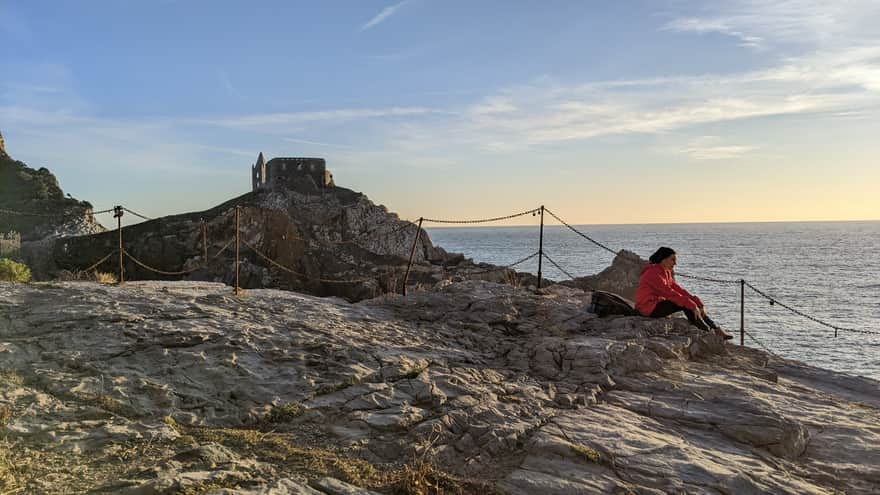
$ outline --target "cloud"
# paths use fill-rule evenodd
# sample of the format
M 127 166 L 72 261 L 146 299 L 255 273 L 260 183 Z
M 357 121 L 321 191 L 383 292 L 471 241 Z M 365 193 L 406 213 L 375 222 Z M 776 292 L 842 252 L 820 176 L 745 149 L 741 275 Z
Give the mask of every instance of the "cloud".
M 733 158 L 757 149 L 751 146 L 723 144 L 720 138 L 716 136 L 702 136 L 693 140 L 685 147 L 677 151 L 696 160 L 716 160 Z
M 667 30 L 683 32 L 692 32 L 700 34 L 711 33 L 718 33 L 734 37 L 740 39 L 742 46 L 758 49 L 762 47 L 763 38 L 758 36 L 748 35 L 731 27 L 725 19 L 680 18 L 666 24 L 663 29 Z
M 332 123 L 342 123 L 357 120 L 408 117 L 426 115 L 441 112 L 439 110 L 423 107 L 392 107 L 377 109 L 364 108 L 358 109 L 337 109 L 307 112 L 276 113 L 235 116 L 216 119 L 200 119 L 190 120 L 189 123 L 247 129 L 286 130 L 287 127 L 321 122 Z
M 703 34 L 713 32 L 739 38 L 743 45 L 755 48 L 765 48 L 770 45 L 791 44 L 808 46 L 849 44 L 858 38 L 874 36 L 876 23 L 880 14 L 880 4 L 874 0 L 851 0 L 840 2 L 821 0 L 788 0 L 773 2 L 758 0 L 736 0 L 729 2 L 718 2 L 708 9 L 705 15 L 676 18 L 665 25 L 666 30 Z
M 388 19 L 391 16 L 397 12 L 403 5 L 407 3 L 407 0 L 397 3 L 386 7 L 367 22 L 360 27 L 360 31 L 365 31 L 374 27 Z

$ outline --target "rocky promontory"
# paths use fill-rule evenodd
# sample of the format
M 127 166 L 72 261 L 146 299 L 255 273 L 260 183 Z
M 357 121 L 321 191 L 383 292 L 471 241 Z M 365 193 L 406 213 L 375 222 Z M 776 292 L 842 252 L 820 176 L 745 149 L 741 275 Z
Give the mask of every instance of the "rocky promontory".
M 441 282 L 404 296 L 389 295 L 356 303 L 277 290 L 253 289 L 235 297 L 227 285 L 203 282 L 150 281 L 114 286 L 85 283 L 0 284 L 0 493 L 261 494 L 415 493 L 620 494 L 870 494 L 880 485 L 880 384 L 722 342 L 676 318 L 598 317 L 584 311 L 590 293 L 556 284 L 540 292 L 485 281 Z
M 485 264 L 477 264 L 460 254 L 449 253 L 433 244 L 426 232 L 372 201 L 364 194 L 342 187 L 333 187 L 319 192 L 288 187 L 253 191 L 205 211 L 168 216 L 122 227 L 123 248 L 130 256 L 124 258 L 124 279 L 197 280 L 234 284 L 236 228 L 239 232 L 240 246 L 239 284 L 245 288 L 277 288 L 327 296 L 340 296 L 352 301 L 372 298 L 387 293 L 401 293 L 411 251 L 414 263 L 408 279 L 409 286 L 430 285 L 449 278 L 473 278 L 535 284 L 536 277 Z M 74 271 L 90 268 L 113 273 L 118 273 L 118 257 L 107 258 L 103 263 L 94 264 L 119 247 L 119 233 L 115 230 L 99 234 L 59 239 L 40 258 L 50 261 L 52 266 L 38 272 L 46 279 L 61 270 Z
M 0 235 L 15 231 L 20 237 L 22 242 L 37 242 L 45 239 L 96 233 L 105 230 L 94 218 L 91 204 L 65 195 L 60 186 L 56 177 L 46 168 L 33 169 L 23 162 L 12 159 L 5 151 L 2 135 L 0 135 Z

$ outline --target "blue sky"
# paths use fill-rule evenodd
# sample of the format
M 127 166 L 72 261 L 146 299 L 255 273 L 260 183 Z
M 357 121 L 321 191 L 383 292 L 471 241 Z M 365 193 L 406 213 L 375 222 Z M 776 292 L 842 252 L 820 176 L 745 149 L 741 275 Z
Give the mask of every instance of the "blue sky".
M 482 1 L 325 2 L 123 1 L 48 2 L 0 0 L 0 127 L 12 157 L 54 170 L 64 189 L 102 209 L 118 203 L 152 216 L 209 208 L 250 188 L 250 167 L 260 150 L 268 156 L 324 156 L 339 185 L 361 191 L 405 218 L 432 217 L 469 218 L 502 215 L 544 204 L 573 223 L 622 223 L 878 219 L 880 101 L 880 3 L 872 1 L 829 2 L 812 0 L 702 2 Z

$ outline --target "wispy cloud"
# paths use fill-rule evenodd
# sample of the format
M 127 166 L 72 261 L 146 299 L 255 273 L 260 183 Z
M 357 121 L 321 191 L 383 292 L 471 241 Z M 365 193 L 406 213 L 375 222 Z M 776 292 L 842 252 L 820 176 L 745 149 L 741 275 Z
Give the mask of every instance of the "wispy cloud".
M 401 7 L 407 3 L 407 0 L 405 0 L 398 3 L 385 7 L 376 15 L 360 27 L 360 31 L 365 31 L 374 27 L 387 20 L 391 16 L 397 12 Z
M 694 139 L 686 146 L 677 151 L 696 160 L 717 160 L 734 158 L 746 153 L 751 152 L 757 148 L 751 146 L 726 144 L 717 136 L 703 136 Z
M 709 7 L 703 15 L 677 18 L 666 24 L 665 29 L 676 31 L 700 33 L 714 32 L 739 38 L 745 46 L 764 48 L 769 45 L 790 44 L 813 46 L 823 44 L 851 43 L 864 35 L 875 33 L 875 27 L 880 11 L 880 4 L 874 0 L 852 0 L 837 2 L 821 0 L 788 0 L 773 2 L 758 0 L 736 0 L 729 2 L 719 2 Z
M 672 21 L 664 26 L 665 30 L 684 32 L 692 32 L 700 34 L 711 33 L 718 33 L 738 38 L 741 42 L 741 46 L 758 49 L 762 47 L 763 38 L 756 36 L 747 34 L 732 27 L 726 19 L 718 18 L 680 18 Z
M 217 119 L 198 119 L 190 121 L 191 123 L 238 128 L 265 128 L 269 130 L 273 129 L 277 131 L 285 130 L 287 127 L 319 122 L 330 122 L 341 123 L 364 119 L 374 119 L 418 116 L 441 112 L 440 110 L 423 107 L 392 107 L 375 109 L 366 108 L 352 109 L 337 109 L 307 112 L 275 113 L 235 116 Z
M 352 146 L 322 142 L 302 139 L 290 138 L 285 138 L 284 141 L 297 144 L 302 144 L 314 146 L 326 147 L 342 149 L 349 150 L 355 150 L 357 147 Z

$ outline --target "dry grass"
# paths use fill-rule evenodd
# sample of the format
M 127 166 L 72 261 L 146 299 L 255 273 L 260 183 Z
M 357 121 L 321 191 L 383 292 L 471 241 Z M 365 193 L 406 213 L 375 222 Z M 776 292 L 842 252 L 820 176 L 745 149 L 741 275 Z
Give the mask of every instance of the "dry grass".
M 393 470 L 381 470 L 365 460 L 351 457 L 331 449 L 299 446 L 295 444 L 295 435 L 290 433 L 265 432 L 254 429 L 190 427 L 180 425 L 168 416 L 164 421 L 189 441 L 200 443 L 215 442 L 243 456 L 255 458 L 260 461 L 273 464 L 280 471 L 294 478 L 313 478 L 329 476 L 366 488 L 396 495 L 465 495 L 477 493 L 484 495 L 501 494 L 496 489 L 484 483 L 462 479 L 439 469 L 429 457 L 430 448 L 421 449 L 423 453 L 403 467 Z M 298 407 L 278 406 L 277 418 L 287 418 L 289 414 L 299 414 Z
M 12 413 L 11 408 L 3 404 L 0 408 L 0 427 L 5 427 L 9 422 L 12 418 Z
M 20 492 L 19 473 L 9 458 L 9 454 L 12 450 L 12 446 L 5 440 L 0 442 L 0 494 L 12 494 Z
M 600 464 L 606 464 L 606 460 L 602 456 L 597 450 L 581 445 L 576 444 L 570 446 L 571 451 L 578 457 L 593 463 Z
M 113 284 L 117 283 L 117 278 L 115 274 L 104 272 L 94 271 L 88 272 L 76 270 L 74 271 L 69 271 L 65 270 L 60 272 L 56 279 L 59 281 L 85 281 L 96 282 L 106 284 Z

